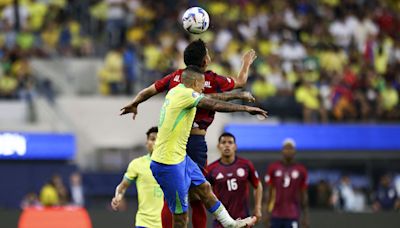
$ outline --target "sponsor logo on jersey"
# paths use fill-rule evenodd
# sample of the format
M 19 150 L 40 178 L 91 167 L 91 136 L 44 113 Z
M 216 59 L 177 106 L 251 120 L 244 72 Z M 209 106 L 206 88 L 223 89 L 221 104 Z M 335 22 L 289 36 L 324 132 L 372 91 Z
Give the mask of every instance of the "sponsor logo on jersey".
M 210 81 L 205 81 L 205 86 L 204 84 L 205 88 L 212 88 Z
M 220 173 L 216 176 L 216 180 L 223 179 L 224 177 L 225 176 L 221 173 Z
M 236 172 L 239 177 L 243 177 L 245 174 L 245 170 L 243 168 L 239 168 L 239 170 L 238 168 Z
M 193 92 L 192 95 L 192 97 L 196 98 L 200 96 L 201 95 L 197 92 Z
M 234 175 L 232 173 L 228 173 L 227 176 L 230 177 Z

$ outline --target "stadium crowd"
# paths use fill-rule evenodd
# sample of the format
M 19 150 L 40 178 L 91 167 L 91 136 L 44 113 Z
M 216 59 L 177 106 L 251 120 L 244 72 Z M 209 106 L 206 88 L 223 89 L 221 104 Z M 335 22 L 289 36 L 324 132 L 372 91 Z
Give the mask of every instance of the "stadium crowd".
M 306 122 L 349 121 L 391 121 L 399 119 L 400 61 L 400 7 L 396 1 L 311 0 L 293 1 L 251 1 L 241 0 L 219 1 L 152 1 L 131 0 L 77 1 L 53 0 L 48 1 L 32 0 L 19 0 L 19 20 L 15 20 L 12 1 L 5 1 L 1 7 L 0 40 L 2 63 L 2 71 L 0 79 L 0 98 L 14 98 L 32 86 L 33 80 L 27 59 L 32 56 L 42 57 L 73 56 L 105 56 L 104 67 L 98 72 L 101 94 L 130 94 L 177 68 L 183 66 L 182 51 L 191 39 L 200 37 L 207 42 L 213 61 L 209 68 L 223 75 L 236 75 L 240 66 L 240 56 L 247 49 L 254 48 L 259 56 L 254 65 L 248 88 L 256 96 L 259 105 L 269 110 L 271 114 L 284 119 L 301 119 Z M 183 31 L 179 17 L 189 5 L 199 5 L 205 8 L 211 16 L 211 24 L 207 33 L 194 37 Z

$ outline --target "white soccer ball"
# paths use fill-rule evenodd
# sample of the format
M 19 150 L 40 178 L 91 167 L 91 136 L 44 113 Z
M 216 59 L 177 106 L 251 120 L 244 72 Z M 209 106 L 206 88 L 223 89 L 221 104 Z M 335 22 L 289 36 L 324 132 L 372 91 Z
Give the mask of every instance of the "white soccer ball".
M 199 34 L 204 32 L 208 29 L 210 22 L 209 16 L 207 12 L 203 9 L 199 7 L 193 7 L 186 10 L 182 17 L 182 20 L 184 29 L 191 33 L 195 34 Z

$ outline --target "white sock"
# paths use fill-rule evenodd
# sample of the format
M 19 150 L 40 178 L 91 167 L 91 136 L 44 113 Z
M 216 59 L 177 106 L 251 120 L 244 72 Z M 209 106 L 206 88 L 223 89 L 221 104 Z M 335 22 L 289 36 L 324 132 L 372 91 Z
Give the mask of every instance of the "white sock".
M 220 204 L 218 208 L 212 213 L 215 217 L 223 226 L 224 227 L 235 227 L 236 223 L 236 222 L 229 214 L 225 207 L 221 204 Z

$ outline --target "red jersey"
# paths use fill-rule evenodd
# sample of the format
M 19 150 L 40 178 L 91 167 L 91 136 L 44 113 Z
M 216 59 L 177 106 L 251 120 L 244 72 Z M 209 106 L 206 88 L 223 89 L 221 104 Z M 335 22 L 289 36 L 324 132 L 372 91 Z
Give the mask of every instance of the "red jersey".
M 217 197 L 226 208 L 230 215 L 235 219 L 248 217 L 250 213 L 249 208 L 249 183 L 255 188 L 257 188 L 259 184 L 259 180 L 257 172 L 255 169 L 253 164 L 247 159 L 236 157 L 234 162 L 232 164 L 228 165 L 221 163 L 220 159 L 209 165 L 207 169 L 208 173 L 207 178 L 213 187 L 213 191 Z
M 299 219 L 300 213 L 300 195 L 302 191 L 307 188 L 307 173 L 306 169 L 303 165 L 299 164 L 293 164 L 288 166 L 284 165 L 282 161 L 278 161 L 269 165 L 267 172 L 265 176 L 265 180 L 266 184 L 273 188 L 273 197 L 272 202 L 273 206 L 272 211 L 272 218 Z
M 220 93 L 233 90 L 235 85 L 233 78 L 221 76 L 211 71 L 207 71 L 204 73 L 205 79 L 205 85 L 204 92 L 205 94 L 214 93 Z M 172 73 L 155 82 L 156 91 L 161 92 L 168 91 L 176 86 L 181 83 L 181 75 L 184 69 L 180 69 Z M 206 129 L 210 126 L 214 119 L 215 113 L 216 112 L 208 110 L 202 109 L 197 109 L 197 110 L 193 126 L 202 129 Z

